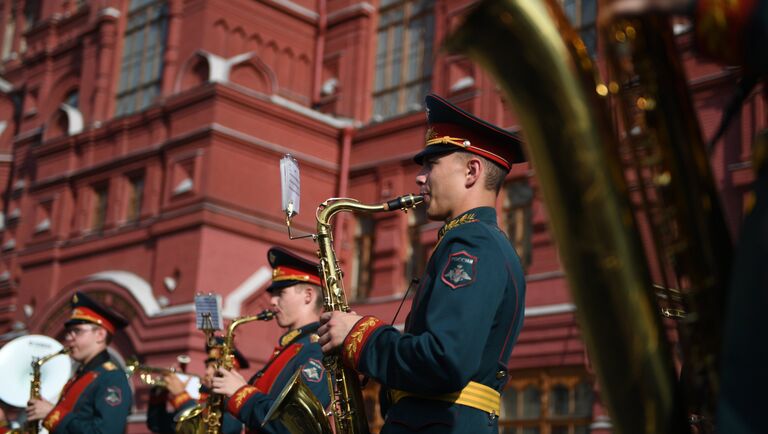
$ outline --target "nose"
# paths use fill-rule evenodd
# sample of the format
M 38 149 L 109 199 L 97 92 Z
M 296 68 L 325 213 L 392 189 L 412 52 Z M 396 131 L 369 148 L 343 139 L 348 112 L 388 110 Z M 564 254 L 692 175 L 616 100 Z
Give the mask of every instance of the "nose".
M 424 185 L 426 184 L 427 176 L 427 172 L 424 166 L 422 166 L 415 179 L 418 186 Z

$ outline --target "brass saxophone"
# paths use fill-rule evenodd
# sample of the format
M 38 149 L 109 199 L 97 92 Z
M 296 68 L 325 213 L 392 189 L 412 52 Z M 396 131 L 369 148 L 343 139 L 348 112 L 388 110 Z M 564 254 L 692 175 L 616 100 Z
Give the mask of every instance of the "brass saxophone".
M 198 405 L 181 413 L 178 417 L 176 425 L 176 432 L 180 434 L 221 434 L 222 423 L 224 411 L 224 395 L 210 392 L 204 405 Z M 235 319 L 229 325 L 223 342 L 220 347 L 219 356 L 215 362 L 215 369 L 223 368 L 230 371 L 234 365 L 234 341 L 236 328 L 246 323 L 254 321 L 268 321 L 274 318 L 274 312 L 270 310 L 265 310 L 258 314 Z
M 30 386 L 30 399 L 41 399 L 41 369 L 44 364 L 55 357 L 69 353 L 69 348 L 62 348 L 59 352 L 48 355 L 32 362 L 31 365 L 33 369 L 33 377 Z M 9 431 L 13 434 L 38 434 L 40 431 L 41 420 L 37 420 L 33 421 L 27 421 L 23 428 Z
M 324 410 L 319 401 L 302 381 L 297 372 L 287 384 L 269 410 L 264 423 L 274 420 L 279 420 L 292 432 L 324 434 L 367 434 L 369 430 L 366 412 L 357 373 L 343 365 L 338 354 L 328 354 L 323 359 L 323 363 L 328 371 L 329 390 L 332 394 L 331 405 L 335 431 L 331 427 Z M 319 206 L 317 212 L 317 233 L 315 237 L 318 244 L 319 267 L 323 283 L 324 310 L 348 312 L 350 309 L 343 289 L 342 272 L 334 250 L 331 220 L 333 216 L 340 212 L 372 213 L 401 210 L 405 211 L 418 205 L 424 200 L 422 196 L 408 194 L 384 203 L 375 205 L 362 204 L 353 199 L 328 199 Z
M 688 431 L 685 398 L 679 386 L 654 290 L 654 281 L 679 290 L 674 296 L 688 316 L 681 323 L 703 330 L 719 328 L 721 302 L 731 248 L 708 161 L 683 80 L 672 81 L 672 74 L 681 72 L 675 55 L 670 56 L 671 36 L 660 22 L 614 29 L 613 38 L 636 37 L 637 46 L 645 52 L 633 53 L 634 61 L 644 58 L 643 72 L 656 69 L 656 82 L 634 78 L 604 85 L 583 41 L 568 22 L 556 0 L 482 0 L 446 42 L 450 51 L 465 53 L 494 76 L 519 117 L 547 209 L 573 299 L 578 308 L 576 314 L 614 426 L 621 433 L 675 433 Z M 642 91 L 633 98 L 626 97 L 616 103 L 631 104 L 640 110 L 635 115 L 645 120 L 636 130 L 628 118 L 623 119 L 627 137 L 620 141 L 633 140 L 646 153 L 639 156 L 643 168 L 633 177 L 648 179 L 654 193 L 630 192 L 623 162 L 631 152 L 622 153 L 609 116 L 608 94 L 626 95 L 639 87 Z M 700 332 L 680 332 L 685 361 L 701 376 L 716 376 L 717 333 L 705 342 Z M 632 201 L 639 194 L 648 194 L 655 208 L 647 226 L 658 226 L 668 232 L 648 237 L 661 243 L 648 249 L 665 260 L 661 265 L 648 265 Z M 665 278 L 674 272 L 677 278 Z

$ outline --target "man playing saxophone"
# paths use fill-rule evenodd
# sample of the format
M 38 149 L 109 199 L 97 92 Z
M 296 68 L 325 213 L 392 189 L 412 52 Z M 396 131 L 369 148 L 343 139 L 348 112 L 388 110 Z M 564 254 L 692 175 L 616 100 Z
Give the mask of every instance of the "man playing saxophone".
M 157 386 L 152 388 L 147 413 L 147 426 L 153 433 L 174 433 L 175 429 L 177 416 L 197 405 L 204 405 L 211 390 L 213 377 L 215 376 L 215 364 L 219 356 L 220 351 L 217 346 L 210 346 L 206 344 L 205 372 L 200 389 L 200 397 L 196 399 L 192 398 L 186 390 L 186 384 L 175 374 L 170 373 L 164 376 L 165 387 Z M 243 424 L 233 416 L 225 413 L 223 417 L 221 434 L 236 434 L 242 432 Z M 250 365 L 248 361 L 236 347 L 233 351 L 234 357 L 234 369 L 238 371 L 248 369 Z M 217 344 L 221 344 L 224 340 L 217 336 Z M 173 412 L 167 411 L 167 403 L 173 408 Z
M 72 312 L 70 318 L 65 324 L 65 346 L 70 350 L 70 357 L 80 364 L 75 376 L 64 386 L 59 400 L 55 405 L 43 399 L 31 399 L 27 408 L 28 421 L 43 419 L 43 426 L 53 434 L 66 433 L 124 433 L 132 402 L 132 393 L 124 372 L 112 359 L 107 351 L 107 347 L 116 331 L 126 326 L 128 322 L 118 314 L 96 302 L 82 292 L 76 292 L 71 301 Z
M 268 252 L 267 258 L 273 270 L 272 284 L 266 289 L 271 295 L 271 302 L 277 323 L 288 331 L 280 338 L 269 362 L 247 382 L 236 372 L 219 369 L 220 377 L 213 377 L 213 391 L 228 396 L 227 410 L 245 424 L 248 429 L 263 433 L 289 433 L 288 429 L 278 420 L 262 425 L 269 409 L 292 375 L 299 369 L 305 383 L 323 406 L 327 407 L 330 402 L 328 387 L 328 374 L 322 363 L 322 353 L 316 332 L 319 325 L 318 321 L 323 308 L 321 282 L 317 265 L 278 247 L 273 247 Z
M 500 393 L 507 381 L 507 362 L 522 325 L 524 306 L 525 280 L 518 256 L 506 237 L 497 226 L 495 206 L 498 192 L 512 164 L 524 161 L 519 140 L 515 135 L 482 121 L 434 94 L 426 97 L 428 124 L 425 148 L 415 156 L 415 161 L 423 166 L 416 179 L 430 219 L 445 222 L 416 294 L 403 333 L 375 317 L 338 312 L 324 313 L 319 333 L 324 353 L 341 350 L 341 359 L 351 367 L 383 384 L 382 405 L 385 421 L 381 433 L 498 433 L 497 417 L 500 410 Z

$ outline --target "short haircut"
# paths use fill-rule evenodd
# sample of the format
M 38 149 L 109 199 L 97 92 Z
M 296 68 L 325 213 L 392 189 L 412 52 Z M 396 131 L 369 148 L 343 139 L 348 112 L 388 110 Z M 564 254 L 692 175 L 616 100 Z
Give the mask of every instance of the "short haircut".
M 481 156 L 471 153 L 463 151 L 456 152 L 458 153 L 465 163 L 472 158 L 478 158 L 481 162 L 484 168 L 485 177 L 483 186 L 488 190 L 493 191 L 497 194 L 499 193 L 506 177 L 507 171 L 499 165 Z

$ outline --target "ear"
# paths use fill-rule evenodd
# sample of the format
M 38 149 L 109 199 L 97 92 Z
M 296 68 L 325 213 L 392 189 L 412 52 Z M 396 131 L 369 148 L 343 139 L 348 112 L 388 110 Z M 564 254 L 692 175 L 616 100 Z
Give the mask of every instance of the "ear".
M 465 187 L 470 188 L 476 184 L 481 179 L 483 171 L 483 166 L 481 162 L 478 158 L 469 158 L 466 163 L 466 174 Z
M 107 339 L 107 336 L 108 332 L 102 327 L 97 327 L 95 331 L 97 335 L 97 342 L 100 343 L 106 343 Z
M 313 295 L 315 291 L 309 286 L 304 287 L 304 296 L 305 304 L 311 304 L 314 302 L 313 299 Z

